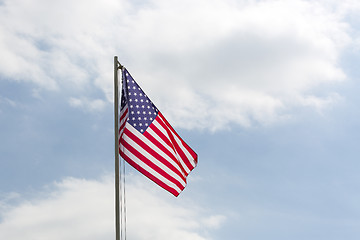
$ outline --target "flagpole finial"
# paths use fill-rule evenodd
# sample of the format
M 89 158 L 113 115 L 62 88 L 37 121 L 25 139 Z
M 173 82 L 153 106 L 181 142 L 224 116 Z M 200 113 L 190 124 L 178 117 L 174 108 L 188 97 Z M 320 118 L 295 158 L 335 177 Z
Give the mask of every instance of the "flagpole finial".
M 123 69 L 124 66 L 118 61 L 117 64 L 118 62 L 118 69 Z
M 123 69 L 124 66 L 118 61 L 118 57 L 116 56 L 114 56 L 114 60 L 116 61 L 114 61 L 117 66 L 117 69 Z

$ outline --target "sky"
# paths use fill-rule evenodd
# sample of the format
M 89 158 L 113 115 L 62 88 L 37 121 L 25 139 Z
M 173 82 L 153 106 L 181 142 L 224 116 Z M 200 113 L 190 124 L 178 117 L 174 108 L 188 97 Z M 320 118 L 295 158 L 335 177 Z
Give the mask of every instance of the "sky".
M 360 122 L 360 72 L 358 65 L 360 58 L 360 3 L 355 0 L 286 0 L 77 0 L 0 0 L 0 239 L 58 240 L 99 240 L 115 238 L 114 208 L 114 124 L 113 101 L 113 59 L 116 55 L 170 123 L 199 156 L 198 166 L 190 173 L 185 190 L 176 198 L 126 164 L 127 238 L 135 240 L 151 239 L 196 240 L 242 239 L 247 240 L 320 240 L 360 239 L 360 161 Z

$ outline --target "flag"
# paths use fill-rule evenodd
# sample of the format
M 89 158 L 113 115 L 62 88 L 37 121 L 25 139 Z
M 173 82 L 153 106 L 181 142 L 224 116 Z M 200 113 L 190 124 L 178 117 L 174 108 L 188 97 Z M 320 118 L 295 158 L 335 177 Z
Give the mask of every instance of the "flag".
M 197 155 L 181 138 L 175 131 L 155 105 L 151 101 L 135 81 L 127 70 L 123 67 L 122 76 L 122 81 L 121 104 L 119 124 L 119 152 L 122 158 L 126 160 L 129 164 L 160 186 L 177 197 L 185 187 L 187 182 L 186 179 L 188 175 L 194 168 L 197 164 Z

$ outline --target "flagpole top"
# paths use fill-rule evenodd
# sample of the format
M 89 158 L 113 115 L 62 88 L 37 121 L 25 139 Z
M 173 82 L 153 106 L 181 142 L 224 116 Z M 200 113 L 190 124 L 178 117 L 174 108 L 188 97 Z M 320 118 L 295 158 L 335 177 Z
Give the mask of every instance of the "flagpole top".
M 118 69 L 121 69 L 122 70 L 124 66 L 118 61 L 117 64 L 118 62 Z
M 117 63 L 117 69 L 121 69 L 122 70 L 124 66 L 118 61 L 118 57 L 116 56 L 114 56 L 114 61 L 116 65 Z

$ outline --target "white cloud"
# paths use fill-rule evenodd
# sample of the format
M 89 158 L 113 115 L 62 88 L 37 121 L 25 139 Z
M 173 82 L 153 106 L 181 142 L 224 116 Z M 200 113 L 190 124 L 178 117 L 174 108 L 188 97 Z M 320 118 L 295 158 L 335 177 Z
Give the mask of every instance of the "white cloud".
M 153 91 L 153 96 L 157 96 L 160 109 L 165 109 L 179 126 L 188 128 L 201 127 L 216 129 L 225 127 L 230 123 L 237 123 L 246 127 L 256 122 L 268 124 L 285 116 L 284 109 L 292 107 L 288 103 L 293 95 L 304 95 L 308 91 L 323 84 L 336 82 L 344 80 L 346 76 L 338 65 L 338 58 L 342 50 L 350 41 L 347 31 L 347 25 L 334 14 L 321 5 L 305 1 L 263 1 L 237 6 L 228 2 L 211 1 L 212 4 L 201 3 L 208 6 L 201 10 L 195 6 L 190 9 L 177 9 L 177 5 L 159 4 L 157 11 L 152 8 L 139 12 L 136 24 L 141 29 L 132 35 L 131 42 L 144 38 L 143 34 L 148 28 L 153 30 L 151 37 L 146 39 L 151 48 L 138 45 L 139 52 L 134 52 L 137 56 L 142 54 L 149 57 L 141 66 L 152 66 L 143 73 L 141 69 L 137 69 L 139 79 L 144 79 L 146 87 Z M 180 34 L 164 34 L 162 28 L 152 27 L 161 25 L 162 19 L 167 19 L 164 32 L 170 31 L 171 26 L 177 26 L 175 31 Z M 159 79 L 166 79 L 165 86 L 161 90 L 170 92 L 161 95 L 155 88 L 160 85 Z M 138 24 L 141 19 L 147 20 L 146 24 Z M 181 20 L 186 14 L 186 21 Z M 152 87 L 149 82 L 155 83 Z M 150 71 L 151 75 L 145 76 Z M 174 93 L 169 89 L 175 89 Z
M 330 106 L 335 102 L 337 102 L 341 100 L 341 98 L 338 94 L 334 93 L 330 95 L 322 98 L 314 96 L 299 96 L 298 102 L 305 106 L 309 105 L 310 106 L 316 106 L 316 109 L 320 111 L 324 109 L 325 107 Z
M 8 204 L 3 204 L 6 198 L 0 203 L 2 220 L 0 224 L 0 239 L 24 239 L 69 239 L 85 239 L 89 240 L 114 238 L 114 185 L 112 177 L 105 177 L 100 180 L 91 180 L 67 178 L 58 183 L 48 186 L 46 191 L 40 193 L 36 196 L 26 200 L 22 196 L 22 202 L 12 207 Z M 205 232 L 220 227 L 225 220 L 225 215 L 207 215 L 204 210 L 187 198 L 175 198 L 151 185 L 150 189 L 146 186 L 136 177 L 130 176 L 127 180 L 126 192 L 127 202 L 127 238 L 136 240 L 145 239 L 167 239 L 190 239 L 199 240 L 210 239 Z M 15 198 L 20 198 L 17 194 Z
M 12 107 L 16 107 L 17 106 L 16 102 L 8 98 L 0 96 L 0 105 L 3 104 L 4 104 L 8 105 Z
M 300 105 L 317 108 L 319 101 L 299 101 L 293 104 L 294 96 L 304 99 L 318 87 L 343 81 L 347 76 L 338 64 L 343 49 L 352 42 L 351 27 L 345 20 L 348 13 L 354 15 L 354 9 L 360 9 L 357 1 L 307 1 L 303 0 L 279 1 L 183 0 L 179 1 L 152 0 L 139 2 L 107 0 L 103 1 L 52 1 L 50 5 L 46 0 L 33 1 L 11 0 L 1 6 L 0 49 L 3 54 L 0 63 L 0 75 L 20 81 L 29 81 L 49 89 L 77 89 L 79 95 L 84 95 L 83 89 L 94 87 L 102 89 L 111 103 L 113 94 L 112 56 L 118 54 L 121 62 L 125 65 L 163 113 L 178 126 L 188 128 L 222 129 L 233 123 L 248 127 L 255 123 L 270 124 L 285 118 L 292 107 Z M 312 97 L 330 105 L 334 102 L 325 100 L 333 95 L 322 97 L 313 93 Z
M 216 215 L 212 216 L 208 218 L 204 219 L 204 223 L 209 227 L 213 228 L 217 228 L 221 226 L 226 219 L 226 217 L 222 215 Z
M 77 108 L 83 109 L 83 110 L 91 112 L 96 112 L 100 111 L 104 109 L 106 105 L 106 103 L 104 100 L 98 99 L 93 99 L 95 100 L 84 98 L 80 99 L 76 98 L 70 98 L 69 101 L 70 106 Z

